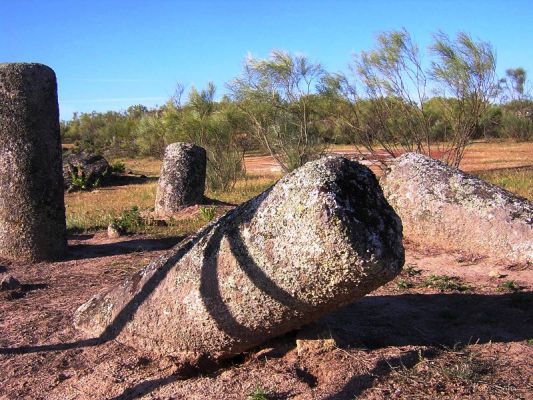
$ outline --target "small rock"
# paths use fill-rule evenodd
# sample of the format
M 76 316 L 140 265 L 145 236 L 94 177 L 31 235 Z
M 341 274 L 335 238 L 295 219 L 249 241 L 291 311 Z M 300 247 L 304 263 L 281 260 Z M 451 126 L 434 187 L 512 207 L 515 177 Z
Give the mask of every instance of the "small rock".
M 1 278 L 0 283 L 0 290 L 4 291 L 17 289 L 21 287 L 21 283 L 15 278 L 11 275 L 7 274 Z
M 503 274 L 497 270 L 494 270 L 494 269 L 490 271 L 488 275 L 491 278 L 496 278 L 496 279 L 505 277 L 507 275 Z
M 107 230 L 107 234 L 108 238 L 112 238 L 113 239 L 121 237 L 122 235 L 121 229 L 116 224 L 112 223 L 110 225 L 109 223 Z
M 325 350 L 329 350 L 338 346 L 334 338 L 326 338 L 322 339 L 318 338 L 316 339 L 297 339 L 296 342 L 297 353 L 299 357 L 307 353 L 320 353 Z

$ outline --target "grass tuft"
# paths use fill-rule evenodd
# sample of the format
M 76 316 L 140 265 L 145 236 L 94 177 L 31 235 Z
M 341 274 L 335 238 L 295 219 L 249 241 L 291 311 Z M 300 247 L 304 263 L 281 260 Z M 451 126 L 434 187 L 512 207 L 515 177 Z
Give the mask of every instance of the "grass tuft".
M 511 280 L 510 281 L 506 281 L 497 286 L 498 291 L 514 292 L 518 292 L 522 290 L 521 286 L 515 281 Z
M 270 396 L 269 392 L 266 391 L 266 390 L 259 386 L 257 386 L 252 393 L 249 394 L 248 397 L 249 400 L 269 400 Z
M 461 282 L 460 278 L 443 275 L 434 275 L 432 274 L 423 280 L 421 284 L 423 288 L 424 287 L 436 289 L 442 292 L 449 291 L 461 291 L 459 292 L 467 291 L 472 289 L 471 287 Z

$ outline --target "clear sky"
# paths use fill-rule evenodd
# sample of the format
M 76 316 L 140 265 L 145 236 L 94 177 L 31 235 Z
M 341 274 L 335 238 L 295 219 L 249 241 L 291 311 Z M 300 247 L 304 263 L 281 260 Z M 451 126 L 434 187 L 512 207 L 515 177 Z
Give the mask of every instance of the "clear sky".
M 430 42 L 432 33 L 441 30 L 451 35 L 464 31 L 493 45 L 497 51 L 498 72 L 501 76 L 506 68 L 522 66 L 533 78 L 533 0 L 493 0 L 329 1 L 277 1 L 239 1 L 227 0 L 213 1 L 59 0 L 0 0 L 0 62 L 31 61 L 47 64 L 57 72 L 61 118 L 70 119 L 74 111 L 80 112 L 122 110 L 133 104 L 143 104 L 150 107 L 164 103 L 173 93 L 177 82 L 202 88 L 210 80 L 217 85 L 219 94 L 224 93 L 224 84 L 240 73 L 243 61 L 247 54 L 263 58 L 273 49 L 282 49 L 305 54 L 313 61 L 321 62 L 329 71 L 344 71 L 353 53 L 372 48 L 376 34 L 383 31 L 405 27 L 424 49 Z

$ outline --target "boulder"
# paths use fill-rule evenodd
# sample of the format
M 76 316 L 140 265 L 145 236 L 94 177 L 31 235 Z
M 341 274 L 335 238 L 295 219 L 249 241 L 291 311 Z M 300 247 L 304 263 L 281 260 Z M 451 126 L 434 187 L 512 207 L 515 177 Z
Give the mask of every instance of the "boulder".
M 155 207 L 155 214 L 161 216 L 170 215 L 179 211 L 185 207 L 202 203 L 204 198 L 206 174 L 206 166 L 207 158 L 205 149 L 190 143 L 174 143 L 167 146 L 166 148 L 157 189 Z
M 78 309 L 75 314 L 74 325 L 89 335 L 107 339 L 113 338 L 153 355 L 170 356 L 184 363 L 194 364 L 231 357 L 274 337 L 289 332 L 365 295 L 394 278 L 401 270 L 404 260 L 401 222 L 385 199 L 374 175 L 367 167 L 338 156 L 331 156 L 310 163 L 287 175 L 265 192 L 232 210 L 171 250 L 110 291 L 96 295 Z
M 0 275 L 0 291 L 6 291 L 19 289 L 22 286 L 20 282 L 10 274 L 3 274 L 5 275 Z
M 77 153 L 73 153 L 66 155 L 63 159 L 63 176 L 65 189 L 71 191 L 82 189 L 89 189 L 94 187 L 101 183 L 104 178 L 111 173 L 111 169 L 109 163 L 103 156 L 91 154 L 85 151 Z M 77 176 L 77 183 L 75 180 Z
M 2 63 L 0 67 L 0 256 L 24 262 L 50 261 L 60 259 L 67 249 L 63 180 L 61 169 L 61 148 L 56 76 L 53 70 L 45 65 L 33 63 Z
M 420 154 L 408 153 L 395 159 L 380 181 L 386 198 L 402 219 L 405 237 L 422 244 L 436 246 L 446 249 L 494 257 L 515 262 L 533 262 L 533 204 L 527 200 L 498 187 L 443 163 Z

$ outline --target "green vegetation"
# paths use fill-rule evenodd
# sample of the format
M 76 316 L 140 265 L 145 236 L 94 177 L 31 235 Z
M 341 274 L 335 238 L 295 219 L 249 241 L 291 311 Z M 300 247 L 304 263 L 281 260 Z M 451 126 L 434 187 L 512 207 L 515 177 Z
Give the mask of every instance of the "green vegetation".
M 126 169 L 126 167 L 124 163 L 120 161 L 116 161 L 111 164 L 111 171 L 114 173 L 120 174 L 121 173 L 125 173 Z
M 461 282 L 460 278 L 443 275 L 434 275 L 430 275 L 422 281 L 421 286 L 429 288 L 436 289 L 442 292 L 449 291 L 459 291 L 461 292 L 471 290 L 471 287 Z
M 417 268 L 416 264 L 409 264 L 403 269 L 403 273 L 410 277 L 413 277 L 421 274 L 421 270 Z
M 208 185 L 211 190 L 225 191 L 245 176 L 243 157 L 248 150 L 271 154 L 287 172 L 318 156 L 331 144 L 352 144 L 374 153 L 384 151 L 394 156 L 403 151 L 423 152 L 442 159 L 452 165 L 459 165 L 467 145 L 476 138 L 508 138 L 520 141 L 533 140 L 533 102 L 527 90 L 527 72 L 521 68 L 508 69 L 504 78 L 495 77 L 495 52 L 489 43 L 475 40 L 461 32 L 454 38 L 438 32 L 427 50 L 420 49 L 409 33 L 403 30 L 381 33 L 374 48 L 360 53 L 353 60 L 350 74 L 330 74 L 318 63 L 312 62 L 306 57 L 276 50 L 266 59 L 248 58 L 240 75 L 227 84 L 228 95 L 215 101 L 216 87 L 212 84 L 201 90 L 192 87 L 185 99 L 183 86 L 178 85 L 175 95 L 159 108 L 149 109 L 141 105 L 132 106 L 124 112 L 89 113 L 75 114 L 71 120 L 60 123 L 63 142 L 88 151 L 102 154 L 109 158 L 162 157 L 167 144 L 179 141 L 193 142 L 208 149 Z
M 267 400 L 270 398 L 270 394 L 266 390 L 259 386 L 257 386 L 252 393 L 248 395 L 248 399 L 251 400 Z
M 499 291 L 514 292 L 518 292 L 522 289 L 518 283 L 516 281 L 510 280 L 511 281 L 506 281 L 497 286 Z
M 216 215 L 216 206 L 201 207 L 199 214 L 182 219 L 167 221 L 167 226 L 163 227 L 153 223 L 149 218 L 141 221 L 143 213 L 152 211 L 155 200 L 156 184 L 152 182 L 139 185 L 118 186 L 99 191 L 66 193 L 66 219 L 68 232 L 91 232 L 104 229 L 111 223 L 124 224 L 128 231 L 138 233 L 174 235 L 187 235 L 195 232 Z M 225 191 L 207 191 L 207 197 L 230 204 L 239 204 L 257 195 L 262 192 L 274 183 L 274 178 L 268 177 L 248 177 L 237 181 L 233 188 Z M 148 170 L 140 170 L 139 173 L 148 173 Z M 148 163 L 147 168 L 151 170 L 152 166 Z M 202 208 L 208 209 L 202 212 Z
M 398 289 L 405 290 L 409 289 L 414 287 L 414 284 L 408 280 L 404 279 L 398 279 L 397 284 Z
M 90 175 L 88 177 L 82 169 L 75 166 L 70 166 L 71 170 L 70 171 L 72 187 L 78 190 L 89 190 L 94 189 L 100 187 L 101 183 L 101 177 L 99 177 L 93 182 Z
M 293 55 L 280 51 L 273 51 L 268 60 L 247 59 L 242 75 L 230 84 L 232 99 L 245 119 L 245 127 L 255 142 L 262 145 L 278 162 L 285 172 L 291 171 L 319 155 L 325 147 L 320 133 L 324 127 L 319 111 L 319 102 L 314 94 L 325 72 L 319 64 L 311 63 L 306 57 Z
M 207 222 L 211 221 L 215 218 L 216 214 L 216 208 L 214 207 L 200 207 L 199 209 L 201 217 Z
M 145 226 L 145 222 L 141 215 L 138 206 L 134 206 L 129 209 L 123 210 L 121 214 L 117 218 L 113 219 L 112 224 L 118 228 L 121 232 L 128 233 L 132 233 L 137 232 Z

